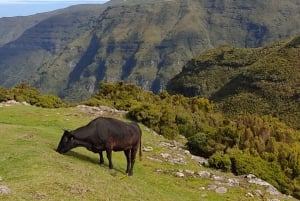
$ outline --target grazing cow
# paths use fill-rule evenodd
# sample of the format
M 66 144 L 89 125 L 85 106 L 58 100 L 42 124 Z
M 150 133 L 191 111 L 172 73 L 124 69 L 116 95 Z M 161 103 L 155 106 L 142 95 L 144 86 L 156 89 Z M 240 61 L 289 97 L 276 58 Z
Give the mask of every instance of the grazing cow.
M 103 164 L 104 162 L 102 151 L 106 151 L 109 162 L 109 168 L 112 170 L 113 166 L 111 158 L 112 154 L 112 151 L 124 151 L 127 161 L 127 167 L 126 172 L 129 176 L 133 176 L 133 168 L 137 151 L 139 150 L 140 158 L 142 153 L 141 150 L 141 139 L 142 133 L 140 128 L 137 123 L 126 123 L 117 119 L 100 117 L 93 120 L 85 126 L 78 128 L 73 131 L 69 131 L 65 130 L 58 146 L 57 151 L 62 154 L 67 152 L 72 149 L 76 147 L 84 147 L 91 151 L 95 153 L 99 153 L 100 157 L 100 164 Z

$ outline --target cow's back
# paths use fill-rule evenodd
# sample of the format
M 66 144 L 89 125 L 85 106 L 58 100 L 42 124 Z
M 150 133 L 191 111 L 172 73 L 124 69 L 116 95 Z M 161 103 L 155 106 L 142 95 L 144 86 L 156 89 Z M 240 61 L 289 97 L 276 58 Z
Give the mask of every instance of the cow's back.
M 97 133 L 98 137 L 102 140 L 106 141 L 107 143 L 111 143 L 114 148 L 114 149 L 118 150 L 119 149 L 124 149 L 124 147 L 131 146 L 135 146 L 133 145 L 139 144 L 141 136 L 141 131 L 137 123 L 128 123 L 121 121 L 117 119 L 100 117 L 95 120 Z

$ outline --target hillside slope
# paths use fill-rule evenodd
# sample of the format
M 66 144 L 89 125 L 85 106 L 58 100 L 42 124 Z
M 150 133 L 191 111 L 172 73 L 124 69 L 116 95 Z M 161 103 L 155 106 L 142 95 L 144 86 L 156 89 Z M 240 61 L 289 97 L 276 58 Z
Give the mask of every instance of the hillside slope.
M 142 126 L 143 133 L 142 144 L 148 151 L 143 151 L 143 161 L 136 161 L 134 176 L 129 178 L 124 176 L 126 161 L 123 152 L 114 152 L 112 158 L 116 169 L 110 171 L 107 166 L 107 158 L 103 167 L 98 164 L 98 155 L 81 148 L 77 148 L 64 155 L 58 154 L 55 150 L 62 134 L 61 127 L 73 129 L 85 124 L 100 113 L 94 113 L 90 113 L 80 107 L 64 109 L 44 109 L 31 106 L 0 104 L 1 109 L 0 124 L 0 146 L 0 159 L 1 163 L 0 170 L 0 200 L 62 200 L 119 200 L 125 201 L 130 200 L 200 200 L 218 200 L 222 201 L 229 200 L 236 201 L 240 200 L 251 201 L 263 199 L 297 200 L 293 198 L 283 195 L 271 186 L 251 175 L 246 178 L 242 176 L 238 177 L 209 169 L 197 164 L 188 153 L 183 151 L 178 143 L 171 142 L 159 136 Z
M 58 12 L 49 12 L 51 13 L 46 13 L 40 14 L 24 17 L 6 17 L 0 18 L 0 47 L 10 42 L 15 40 L 21 36 L 26 30 L 34 26 L 40 22 L 44 20 L 53 14 L 53 15 Z
M 300 36 L 299 36 L 285 42 L 278 43 L 274 45 L 261 48 L 252 48 L 247 49 L 225 46 L 204 52 L 187 63 L 180 74 L 176 75 L 168 84 L 168 91 L 171 93 L 181 93 L 187 96 L 203 96 L 208 98 L 215 102 L 219 108 L 229 115 L 237 115 L 245 112 L 262 114 L 271 114 L 278 117 L 295 128 L 299 129 L 300 109 L 300 65 L 299 61 L 300 55 Z
M 300 26 L 298 22 L 300 5 L 298 1 L 294 0 L 283 1 L 273 0 L 267 2 L 257 1 L 246 2 L 242 1 L 196 1 L 192 0 L 154 1 L 111 1 L 106 4 L 95 6 L 84 5 L 65 10 L 61 13 L 48 18 L 28 29 L 19 37 L 15 40 L 5 44 L 0 49 L 0 84 L 9 87 L 23 81 L 28 82 L 45 93 L 52 93 L 73 100 L 79 100 L 86 99 L 97 89 L 99 81 L 114 82 L 118 80 L 123 80 L 137 84 L 145 89 L 149 89 L 157 92 L 165 88 L 167 81 L 181 71 L 183 65 L 190 59 L 204 50 L 224 44 L 228 44 L 237 47 L 256 47 L 293 36 L 300 33 Z

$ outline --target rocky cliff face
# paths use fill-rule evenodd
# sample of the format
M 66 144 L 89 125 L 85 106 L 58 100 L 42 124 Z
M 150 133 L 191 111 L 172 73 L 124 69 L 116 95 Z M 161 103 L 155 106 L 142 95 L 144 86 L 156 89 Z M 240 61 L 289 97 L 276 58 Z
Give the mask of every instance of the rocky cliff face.
M 239 47 L 256 47 L 296 35 L 300 33 L 300 26 L 297 20 L 300 16 L 298 11 L 300 7 L 296 0 L 283 1 L 273 0 L 267 2 L 257 1 L 246 2 L 242 1 L 203 1 L 184 0 L 162 1 L 111 1 L 107 4 L 96 6 L 80 6 L 67 9 L 40 22 L 25 31 L 20 37 L 0 47 L 0 85 L 10 86 L 25 80 L 45 93 L 53 93 L 72 100 L 85 99 L 97 89 L 99 81 L 114 82 L 120 80 L 131 82 L 150 90 L 157 92 L 165 88 L 167 82 L 175 75 L 180 72 L 184 64 L 193 57 L 203 51 L 220 45 L 227 44 Z

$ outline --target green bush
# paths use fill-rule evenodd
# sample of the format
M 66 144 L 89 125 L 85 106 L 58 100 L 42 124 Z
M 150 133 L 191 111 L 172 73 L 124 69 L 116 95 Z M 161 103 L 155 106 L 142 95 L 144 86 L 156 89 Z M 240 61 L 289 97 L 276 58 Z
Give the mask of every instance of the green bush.
M 0 102 L 6 101 L 10 99 L 8 97 L 8 93 L 7 89 L 4 88 L 0 86 Z
M 231 162 L 230 158 L 228 154 L 225 154 L 221 152 L 216 152 L 209 158 L 208 163 L 209 161 L 209 166 L 218 169 L 220 169 L 227 172 L 230 171 L 231 171 Z
M 160 107 L 155 105 L 149 104 L 143 104 L 139 106 L 134 108 L 128 112 L 127 117 L 129 117 L 129 118 L 142 123 L 150 128 L 154 129 L 156 132 L 160 132 L 159 125 L 161 116 Z
M 22 83 L 10 89 L 5 90 L 4 88 L 0 87 L 0 101 L 15 100 L 19 102 L 26 102 L 32 105 L 49 108 L 67 107 L 69 104 L 58 97 L 53 95 L 43 95 L 36 89 L 31 87 L 26 83 Z
M 215 145 L 216 145 L 214 141 L 210 139 L 209 135 L 208 135 L 204 133 L 199 133 L 197 134 L 192 136 L 188 138 L 187 146 L 191 153 L 202 156 L 207 158 L 209 157 L 216 152 Z
M 238 175 L 242 175 L 251 173 L 273 185 L 276 188 L 282 192 L 288 194 L 293 194 L 294 190 L 294 186 L 292 181 L 285 175 L 280 166 L 277 162 L 268 162 L 259 157 L 255 157 L 250 155 L 251 154 L 243 153 L 238 153 L 240 154 L 236 154 L 230 155 L 231 165 L 232 172 Z

